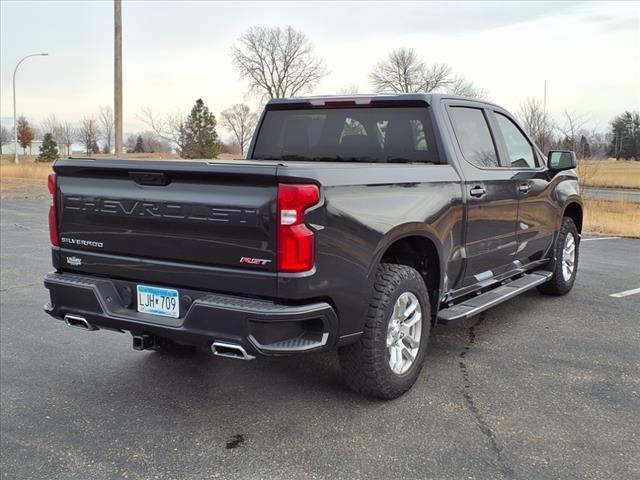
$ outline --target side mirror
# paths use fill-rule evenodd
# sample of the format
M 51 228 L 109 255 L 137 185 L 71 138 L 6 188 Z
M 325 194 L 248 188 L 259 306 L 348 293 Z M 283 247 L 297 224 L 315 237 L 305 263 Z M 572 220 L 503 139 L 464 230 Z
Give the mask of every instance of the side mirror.
M 575 152 L 566 150 L 559 150 L 555 151 L 550 151 L 548 154 L 548 164 L 550 170 L 559 171 L 565 170 L 572 169 L 576 168 L 577 162 Z

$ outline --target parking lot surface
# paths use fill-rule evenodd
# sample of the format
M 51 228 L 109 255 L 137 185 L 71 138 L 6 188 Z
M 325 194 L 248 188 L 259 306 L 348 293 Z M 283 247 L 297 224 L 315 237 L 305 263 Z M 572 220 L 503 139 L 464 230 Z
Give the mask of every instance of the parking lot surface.
M 46 199 L 4 200 L 1 206 L 1 294 L 0 317 L 1 389 L 1 469 L 3 479 L 261 479 L 390 479 L 636 479 L 640 477 L 640 294 L 613 297 L 609 295 L 640 287 L 640 239 L 589 239 L 582 242 L 578 279 L 572 292 L 564 298 L 544 297 L 533 291 L 491 310 L 460 327 L 439 327 L 434 330 L 424 369 L 415 387 L 402 398 L 385 403 L 355 395 L 342 382 L 335 353 L 245 362 L 215 357 L 205 351 L 189 356 L 172 357 L 132 350 L 130 336 L 111 332 L 85 332 L 68 328 L 44 314 L 42 308 L 48 297 L 41 278 L 50 268 Z

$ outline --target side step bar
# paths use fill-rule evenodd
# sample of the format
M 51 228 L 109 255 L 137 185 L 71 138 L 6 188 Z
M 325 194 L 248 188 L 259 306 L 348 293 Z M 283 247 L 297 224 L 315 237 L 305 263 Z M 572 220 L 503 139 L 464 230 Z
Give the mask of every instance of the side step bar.
M 510 299 L 547 281 L 553 276 L 552 272 L 540 270 L 525 275 L 517 279 L 477 296 L 463 301 L 459 304 L 440 310 L 438 317 L 438 323 L 447 325 L 456 322 L 462 321 Z

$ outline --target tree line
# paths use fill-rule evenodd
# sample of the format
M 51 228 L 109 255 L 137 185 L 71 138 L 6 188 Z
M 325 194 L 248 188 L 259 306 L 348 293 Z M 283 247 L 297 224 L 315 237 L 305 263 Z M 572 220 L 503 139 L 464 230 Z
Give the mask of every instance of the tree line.
M 568 150 L 573 150 L 579 158 L 598 157 L 596 158 L 612 157 L 618 159 L 631 159 L 640 160 L 640 112 L 634 111 L 626 111 L 616 116 L 610 121 L 607 133 L 586 127 L 590 120 L 587 114 L 579 114 L 564 110 L 559 120 L 552 119 L 539 100 L 535 98 L 529 98 L 521 104 L 517 117 L 525 129 L 543 152 L 553 149 Z
M 244 32 L 230 50 L 233 63 L 240 77 L 248 83 L 248 93 L 258 97 L 263 102 L 273 98 L 290 97 L 311 92 L 329 72 L 321 58 L 315 53 L 312 43 L 304 33 L 291 27 L 254 27 Z M 246 104 L 236 104 L 220 113 L 221 123 L 233 136 L 232 145 L 225 145 L 220 140 L 217 131 L 218 120 L 202 99 L 197 99 L 189 114 L 157 115 L 149 108 L 143 108 L 137 117 L 148 127 L 148 131 L 126 136 L 125 145 L 128 152 L 163 152 L 174 151 L 184 158 L 214 158 L 223 151 L 232 151 L 243 155 L 251 139 L 258 117 Z M 543 151 L 553 148 L 570 148 L 582 156 L 589 156 L 596 151 L 620 158 L 640 158 L 640 116 L 638 112 L 625 112 L 612 120 L 610 131 L 606 136 L 586 129 L 587 120 L 586 116 L 565 112 L 561 122 L 554 122 L 537 100 L 532 98 L 522 104 L 518 115 L 523 125 Z M 391 51 L 386 58 L 372 66 L 368 77 L 370 85 L 375 92 L 405 93 L 438 92 L 482 99 L 488 99 L 488 92 L 444 63 L 428 63 L 414 49 L 403 47 Z M 49 138 L 63 154 L 70 155 L 73 142 L 81 143 L 87 155 L 100 152 L 112 153 L 114 122 L 113 113 L 110 107 L 101 107 L 95 115 L 83 118 L 79 125 L 58 121 L 54 115 L 47 118 L 36 131 L 23 116 L 18 120 L 18 141 L 24 153 L 38 135 Z M 349 85 L 342 89 L 342 93 L 355 94 L 358 90 L 358 85 Z M 8 133 L 3 127 L 0 137 L 3 145 Z

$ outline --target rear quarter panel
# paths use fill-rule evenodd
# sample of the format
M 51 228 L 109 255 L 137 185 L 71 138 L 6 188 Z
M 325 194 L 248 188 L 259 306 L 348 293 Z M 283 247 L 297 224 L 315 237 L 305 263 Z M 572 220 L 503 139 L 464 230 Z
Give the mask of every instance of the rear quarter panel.
M 460 178 L 450 165 L 408 164 L 373 164 L 291 163 L 278 167 L 278 182 L 316 182 L 322 185 L 321 203 L 306 213 L 306 222 L 316 229 L 316 264 L 314 272 L 278 276 L 278 297 L 286 299 L 308 299 L 310 295 L 332 302 L 340 318 L 340 336 L 350 335 L 361 331 L 377 268 L 385 249 L 395 241 L 406 236 L 418 235 L 430 238 L 437 247 L 442 269 L 440 282 L 441 288 L 462 275 L 463 204 Z

